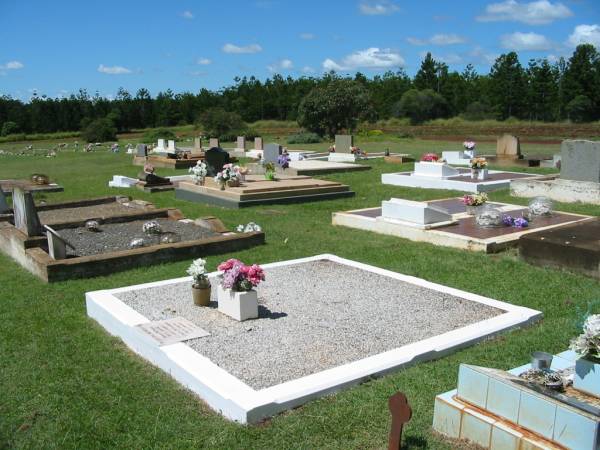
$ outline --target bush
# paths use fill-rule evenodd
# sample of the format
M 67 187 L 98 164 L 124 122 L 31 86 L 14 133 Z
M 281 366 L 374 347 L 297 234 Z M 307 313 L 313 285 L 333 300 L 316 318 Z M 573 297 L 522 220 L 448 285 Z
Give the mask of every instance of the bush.
M 467 106 L 465 112 L 460 115 L 460 117 L 466 120 L 473 121 L 480 121 L 490 119 L 494 119 L 495 115 L 491 107 L 485 103 L 476 101 Z
M 15 134 L 19 132 L 19 127 L 17 123 L 11 121 L 8 121 L 4 122 L 0 132 L 1 137 L 2 136 L 7 136 L 11 134 Z
M 149 143 L 153 143 L 158 141 L 158 139 L 172 140 L 176 140 L 176 135 L 170 130 L 166 128 L 157 128 L 148 131 L 144 134 L 143 138 L 144 142 Z
M 81 133 L 82 138 L 88 142 L 104 142 L 114 140 L 116 140 L 117 130 L 112 121 L 106 118 L 101 119 L 97 119 L 91 122 Z
M 232 136 L 234 141 L 236 135 L 244 135 L 248 129 L 247 125 L 242 120 L 240 115 L 234 112 L 229 112 L 219 107 L 215 107 L 207 110 L 199 116 L 197 121 L 201 127 L 205 136 L 210 137 L 217 137 L 224 141 L 228 141 Z
M 397 116 L 404 116 L 409 117 L 413 125 L 422 123 L 428 120 L 434 119 L 439 117 L 443 117 L 447 114 L 448 106 L 444 97 L 430 89 L 426 89 L 421 91 L 414 89 L 410 89 L 403 94 L 401 98 L 394 106 L 394 114 Z
M 321 138 L 318 134 L 311 132 L 301 132 L 291 135 L 287 139 L 287 144 L 305 144 L 318 143 L 323 142 Z
M 566 105 L 566 111 L 570 120 L 574 122 L 579 123 L 590 121 L 593 113 L 593 105 L 591 100 L 586 96 L 582 95 L 578 95 Z
M 238 136 L 244 136 L 248 140 L 252 140 L 256 137 L 260 136 L 260 134 L 257 130 L 253 128 L 248 127 L 241 130 L 235 130 L 219 135 L 219 139 L 224 142 L 235 142 Z

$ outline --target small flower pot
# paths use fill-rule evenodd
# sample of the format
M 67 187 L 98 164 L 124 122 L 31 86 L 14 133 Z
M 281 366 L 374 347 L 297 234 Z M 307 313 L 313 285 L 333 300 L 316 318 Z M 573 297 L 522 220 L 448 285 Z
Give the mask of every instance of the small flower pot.
M 195 285 L 192 286 L 192 293 L 194 304 L 197 306 L 209 306 L 210 302 L 211 294 L 211 288 L 210 284 L 205 287 L 198 287 Z
M 574 388 L 600 398 L 600 362 L 598 362 L 582 358 L 579 358 L 576 362 L 573 383 Z
M 482 169 L 480 169 L 478 170 L 477 179 L 480 180 L 486 180 L 488 177 L 488 169 L 486 168 Z
M 258 305 L 257 292 L 254 290 L 243 292 L 234 291 L 230 289 L 226 289 L 219 285 L 218 288 L 218 310 L 236 320 L 241 321 L 256 318 L 258 318 Z

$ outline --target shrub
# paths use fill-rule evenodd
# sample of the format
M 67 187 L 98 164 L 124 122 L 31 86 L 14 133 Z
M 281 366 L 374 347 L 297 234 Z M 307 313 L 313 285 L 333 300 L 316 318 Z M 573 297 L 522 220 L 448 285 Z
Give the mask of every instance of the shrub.
M 256 137 L 260 136 L 260 133 L 256 129 L 249 127 L 239 130 L 235 130 L 222 134 L 218 136 L 221 141 L 226 142 L 235 142 L 238 136 L 244 136 L 248 140 L 252 140 Z M 210 135 L 213 136 L 215 135 Z
M 117 130 L 111 120 L 105 118 L 101 119 L 97 119 L 91 122 L 81 133 L 82 138 L 88 142 L 104 142 L 113 140 L 117 140 L 116 139 Z
M 1 136 L 7 136 L 11 134 L 15 134 L 19 132 L 19 127 L 17 123 L 11 121 L 7 121 L 3 123 L 0 133 Z
M 318 143 L 323 142 L 321 138 L 318 134 L 311 132 L 301 132 L 291 135 L 287 139 L 287 144 L 305 144 Z
M 473 121 L 480 121 L 488 119 L 494 119 L 495 115 L 491 107 L 487 104 L 479 101 L 475 101 L 467 106 L 465 112 L 460 115 L 460 117 L 466 120 Z
M 219 107 L 215 107 L 207 110 L 198 117 L 197 121 L 201 127 L 205 136 L 210 137 L 217 137 L 222 140 L 227 141 L 232 137 L 245 134 L 248 127 L 242 120 L 240 115 L 234 112 L 229 112 Z
M 172 131 L 166 128 L 158 128 L 147 131 L 144 135 L 143 138 L 145 142 L 149 143 L 156 142 L 160 139 L 171 140 L 176 140 L 176 135 Z
M 403 94 L 401 98 L 394 106 L 394 114 L 397 116 L 405 116 L 410 118 L 413 125 L 422 123 L 427 120 L 443 117 L 447 114 L 448 106 L 444 97 L 430 89 L 426 89 L 421 91 L 414 89 L 410 89 Z
M 591 100 L 586 96 L 582 95 L 578 95 L 566 105 L 566 111 L 570 120 L 577 123 L 585 122 L 590 120 L 593 113 L 593 105 Z

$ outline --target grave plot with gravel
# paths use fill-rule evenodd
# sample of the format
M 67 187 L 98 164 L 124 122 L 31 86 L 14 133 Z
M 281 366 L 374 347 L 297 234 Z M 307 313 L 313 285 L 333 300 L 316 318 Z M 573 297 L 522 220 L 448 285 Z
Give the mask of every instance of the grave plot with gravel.
M 131 329 L 137 324 L 183 317 L 208 332 L 208 336 L 162 347 L 137 338 L 129 331 L 115 332 L 131 347 L 170 373 L 228 417 L 243 422 L 253 422 L 342 387 L 414 363 L 434 358 L 502 331 L 528 323 L 540 317 L 540 312 L 498 301 L 329 255 L 264 265 L 267 280 L 258 287 L 259 319 L 238 322 L 218 312 L 216 292 L 217 277 L 214 273 L 211 279 L 213 290 L 211 307 L 198 307 L 193 305 L 189 280 L 181 279 L 88 294 L 88 314 L 110 330 L 117 330 L 117 323 L 128 323 Z M 166 359 L 156 357 L 156 348 L 163 350 Z

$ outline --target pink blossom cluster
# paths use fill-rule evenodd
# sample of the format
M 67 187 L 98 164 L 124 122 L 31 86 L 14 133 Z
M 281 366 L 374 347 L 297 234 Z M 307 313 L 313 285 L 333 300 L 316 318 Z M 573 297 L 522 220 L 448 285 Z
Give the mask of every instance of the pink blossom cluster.
M 230 259 L 218 265 L 218 270 L 223 272 L 222 279 L 222 284 L 224 288 L 239 291 L 248 291 L 257 286 L 265 279 L 264 271 L 259 265 L 255 264 L 249 266 L 236 259 Z
M 439 160 L 439 156 L 437 154 L 433 153 L 426 153 L 421 157 L 421 161 L 426 162 L 435 162 Z

